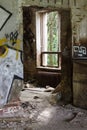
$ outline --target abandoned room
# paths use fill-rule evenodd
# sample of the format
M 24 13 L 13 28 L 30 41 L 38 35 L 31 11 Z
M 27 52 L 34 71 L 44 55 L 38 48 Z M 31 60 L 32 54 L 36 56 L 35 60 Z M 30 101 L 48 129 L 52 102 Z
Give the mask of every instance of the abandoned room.
M 87 130 L 87 0 L 0 0 L 0 13 L 1 17 L 0 24 L 0 130 L 74 130 Z

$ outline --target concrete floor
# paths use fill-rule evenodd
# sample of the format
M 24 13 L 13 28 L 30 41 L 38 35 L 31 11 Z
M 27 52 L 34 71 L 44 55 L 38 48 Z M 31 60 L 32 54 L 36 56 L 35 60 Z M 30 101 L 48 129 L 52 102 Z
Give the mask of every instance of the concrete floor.
M 83 109 L 77 108 L 69 104 L 67 105 L 61 104 L 60 106 L 59 101 L 57 104 L 58 98 L 58 96 L 56 95 L 52 95 L 51 92 L 44 92 L 45 89 L 43 88 L 30 88 L 23 91 L 21 91 L 20 97 L 21 103 L 19 103 L 18 107 L 16 107 L 20 109 L 13 111 L 13 108 L 10 109 L 10 113 L 8 110 L 7 112 L 5 107 L 4 114 L 4 119 L 2 115 L 0 115 L 0 130 L 87 130 L 87 111 Z
M 61 105 L 56 104 L 56 95 L 53 95 L 49 92 L 44 92 L 44 89 L 40 89 L 38 88 L 35 90 L 34 88 L 30 90 L 26 90 L 22 92 L 21 93 L 21 99 L 22 101 L 26 101 L 26 100 L 31 102 L 32 103 L 36 105 L 36 107 L 35 112 L 31 113 L 31 117 L 34 118 L 34 122 L 31 125 L 32 130 L 86 130 L 87 128 L 87 111 L 79 108 L 77 108 L 69 104 L 64 106 L 63 104 Z

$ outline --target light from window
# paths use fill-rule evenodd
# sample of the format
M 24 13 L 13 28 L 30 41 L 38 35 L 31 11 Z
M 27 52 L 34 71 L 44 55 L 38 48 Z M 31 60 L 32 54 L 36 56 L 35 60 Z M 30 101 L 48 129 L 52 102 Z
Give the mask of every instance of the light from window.
M 60 60 L 60 20 L 59 16 L 58 11 L 53 11 L 49 12 L 47 11 L 43 11 L 41 12 L 37 12 L 36 15 L 36 33 L 37 49 L 37 67 L 41 66 L 46 67 L 54 67 L 59 68 L 60 66 L 60 62 L 59 64 Z

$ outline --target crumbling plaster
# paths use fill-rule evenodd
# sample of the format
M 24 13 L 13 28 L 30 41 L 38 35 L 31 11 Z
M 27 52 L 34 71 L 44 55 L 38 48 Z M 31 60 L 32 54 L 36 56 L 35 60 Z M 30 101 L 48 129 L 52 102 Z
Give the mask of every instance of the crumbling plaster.
M 72 31 L 72 43 L 74 42 L 74 38 L 75 36 L 77 42 L 79 39 L 80 28 L 82 20 L 86 18 L 87 16 L 87 0 L 79 0 L 81 1 L 75 0 L 18 0 L 19 10 L 19 15 L 20 19 L 19 17 L 20 21 L 20 27 L 22 24 L 22 20 L 23 22 L 22 17 L 22 13 L 23 9 L 22 11 L 22 6 L 35 6 L 42 7 L 46 8 L 44 7 L 49 7 L 56 8 L 60 10 L 63 9 L 68 10 L 66 9 L 71 9 L 71 15 Z
M 64 9 L 68 10 L 66 9 L 71 9 L 71 15 L 72 31 L 72 43 L 73 41 L 73 37 L 75 36 L 77 41 L 78 41 L 80 29 L 80 25 L 82 24 L 80 24 L 83 19 L 87 17 L 87 0 L 79 0 L 81 1 L 75 0 L 18 0 L 19 10 L 19 19 L 20 23 L 19 21 L 20 27 L 23 23 L 21 22 L 23 21 L 22 18 L 22 13 L 23 9 L 22 11 L 22 6 L 35 6 L 42 7 L 46 8 L 44 7 L 49 7 L 56 8 L 62 10 L 60 9 Z
M 80 30 L 81 23 L 84 18 L 86 18 L 86 14 L 87 10 L 86 11 L 87 0 L 79 0 L 81 1 L 75 0 L 56 0 L 56 3 L 54 0 L 50 0 L 49 2 L 46 0 L 45 1 L 41 0 L 31 0 L 33 1 L 28 0 L 22 1 L 24 0 L 19 0 L 21 6 L 32 6 L 45 7 L 43 8 L 48 7 L 50 7 L 55 8 L 61 10 L 61 9 L 68 10 L 70 9 L 71 11 L 71 19 L 70 17 L 71 22 L 72 30 L 71 28 L 72 34 L 72 41 L 70 41 L 69 46 L 72 51 L 73 46 L 72 48 L 72 46 L 74 42 L 74 36 L 76 37 L 76 41 L 78 41 Z M 63 93 L 64 95 L 64 99 L 70 101 L 71 99 L 71 94 L 70 94 L 72 90 L 70 89 L 73 89 L 69 87 L 73 84 L 71 83 L 72 77 L 70 80 L 70 76 L 72 76 L 71 71 L 68 70 L 73 68 L 72 67 L 70 68 L 67 68 L 67 64 L 68 64 L 68 67 L 73 64 L 71 62 L 69 65 L 69 60 L 67 59 L 68 62 L 65 64 L 66 63 L 62 64 L 63 66 L 61 67 L 65 67 L 62 70 L 63 82 L 62 82 L 64 89 Z M 63 47 L 62 50 L 62 52 L 65 46 L 63 45 L 61 46 Z M 70 74 L 65 74 L 68 72 Z M 62 41 L 64 41 L 63 39 Z M 72 57 L 71 58 L 72 60 Z
M 86 33 L 87 34 L 87 32 L 84 30 L 83 29 L 86 29 L 87 27 L 86 26 L 87 26 L 87 24 L 85 23 L 85 20 L 87 19 L 87 5 L 84 6 L 82 8 L 81 7 L 77 7 L 77 8 L 72 8 L 72 37 L 75 38 L 76 42 L 79 42 L 79 38 L 82 37 L 81 34 L 84 35 L 82 33 Z M 84 26 L 83 27 L 81 26 L 83 21 L 84 22 Z M 85 26 L 85 28 L 84 27 Z M 83 28 L 83 29 L 82 28 Z M 74 39 L 73 40 L 74 40 Z

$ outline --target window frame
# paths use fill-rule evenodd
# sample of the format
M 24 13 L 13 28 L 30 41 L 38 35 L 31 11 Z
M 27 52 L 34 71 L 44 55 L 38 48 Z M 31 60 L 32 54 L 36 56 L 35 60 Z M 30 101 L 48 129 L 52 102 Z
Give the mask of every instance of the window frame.
M 41 53 L 41 66 L 46 67 L 59 68 L 60 66 L 59 62 L 61 59 L 61 52 L 57 52 L 49 51 L 44 51 L 42 52 Z M 57 66 L 52 66 L 54 65 L 50 66 L 52 65 L 44 65 L 43 62 L 43 55 L 45 54 L 57 54 L 57 58 L 58 62 Z
M 37 51 L 36 58 L 36 64 L 37 68 L 53 69 L 55 69 L 61 70 L 61 52 L 60 37 L 60 18 L 61 20 L 60 15 L 58 11 L 58 15 L 59 29 L 58 27 L 59 34 L 58 32 L 59 42 L 58 40 L 59 44 L 59 51 L 45 51 L 43 50 L 43 46 L 47 45 L 47 43 L 43 41 L 43 37 L 45 37 L 42 35 L 47 35 L 47 33 L 43 31 L 45 30 L 43 24 L 45 14 L 49 12 L 49 10 L 43 10 L 41 11 L 37 11 L 36 14 L 36 53 Z M 46 54 L 57 54 L 58 56 L 58 66 L 44 66 L 43 63 L 43 55 Z M 57 11 L 59 10 L 50 10 L 50 12 Z M 45 40 L 46 42 L 46 39 Z

